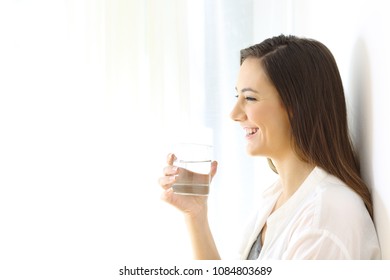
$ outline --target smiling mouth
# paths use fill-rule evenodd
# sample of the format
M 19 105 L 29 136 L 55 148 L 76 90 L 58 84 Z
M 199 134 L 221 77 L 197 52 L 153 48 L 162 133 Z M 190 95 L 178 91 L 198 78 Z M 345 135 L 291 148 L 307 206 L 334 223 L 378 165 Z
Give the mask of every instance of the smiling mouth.
M 245 136 L 248 137 L 253 135 L 257 133 L 259 129 L 257 128 L 244 128 L 245 130 Z

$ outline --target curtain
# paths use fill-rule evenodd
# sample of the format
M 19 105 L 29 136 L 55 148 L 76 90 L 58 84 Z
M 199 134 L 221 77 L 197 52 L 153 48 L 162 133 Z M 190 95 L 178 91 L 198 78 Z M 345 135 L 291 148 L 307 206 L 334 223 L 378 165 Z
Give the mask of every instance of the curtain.
M 34 1 L 2 1 L 0 5 L 0 34 L 2 42 L 0 48 L 0 134 L 1 192 L 0 196 L 1 230 L 2 266 L 12 273 L 23 263 L 26 275 L 37 273 L 45 277 L 61 269 L 64 279 L 75 274 L 92 278 L 91 272 L 109 275 L 126 261 L 191 259 L 191 249 L 181 214 L 159 200 L 161 191 L 157 181 L 162 172 L 170 143 L 187 131 L 199 128 L 211 130 L 216 159 L 221 163 L 209 197 L 211 226 L 223 257 L 233 254 L 235 247 L 231 244 L 240 237 L 239 232 L 253 206 L 255 172 L 259 166 L 245 155 L 244 141 L 239 126 L 229 119 L 229 113 L 235 101 L 235 81 L 239 66 L 239 50 L 253 43 L 253 1 L 134 0 Z M 65 262 L 69 269 L 62 268 Z
M 172 0 L 166 1 L 51 1 L 39 0 L 35 1 L 2 1 L 0 9 L 1 61 L 0 109 L 1 147 L 1 193 L 0 198 L 2 266 L 8 268 L 2 272 L 19 271 L 18 266 L 23 265 L 27 277 L 39 272 L 43 276 L 61 270 L 64 278 L 86 272 L 97 266 L 104 270 L 112 270 L 125 261 L 172 258 L 184 253 L 190 258 L 191 253 L 181 240 L 184 230 L 178 213 L 159 200 L 161 190 L 157 183 L 169 151 L 164 147 L 172 135 L 185 126 L 196 122 L 203 96 L 197 96 L 198 102 L 194 104 L 192 94 L 200 89 L 196 79 L 202 60 L 190 56 L 189 50 L 196 54 L 199 41 L 189 47 L 189 35 L 197 32 L 196 25 L 188 26 L 189 4 L 185 1 Z M 163 241 L 176 234 L 180 234 L 175 247 Z

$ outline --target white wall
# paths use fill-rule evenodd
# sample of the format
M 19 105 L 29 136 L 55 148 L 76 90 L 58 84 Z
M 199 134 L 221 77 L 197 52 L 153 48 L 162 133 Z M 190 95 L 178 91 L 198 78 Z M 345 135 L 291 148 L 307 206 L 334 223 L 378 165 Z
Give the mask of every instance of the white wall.
M 386 161 L 390 156 L 390 127 L 388 123 L 390 112 L 388 108 L 388 94 L 390 90 L 389 76 L 390 58 L 390 34 L 389 30 L 390 22 L 388 5 L 386 1 L 376 0 L 365 1 L 347 0 L 341 1 L 335 0 L 319 1 L 299 0 L 260 1 L 255 0 L 254 17 L 257 21 L 254 30 L 254 41 L 258 42 L 270 36 L 282 33 L 292 33 L 299 36 L 309 37 L 319 40 L 329 47 L 335 57 L 339 67 L 344 84 L 348 105 L 351 128 L 353 138 L 360 153 L 363 172 L 365 179 L 371 187 L 374 201 L 375 221 L 382 249 L 382 257 L 390 260 L 390 173 Z

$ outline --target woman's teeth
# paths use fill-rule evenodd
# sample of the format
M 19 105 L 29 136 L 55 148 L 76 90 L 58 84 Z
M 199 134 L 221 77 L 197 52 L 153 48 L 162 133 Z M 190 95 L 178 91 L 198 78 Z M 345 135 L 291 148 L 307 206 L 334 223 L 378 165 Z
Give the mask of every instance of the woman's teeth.
M 258 128 L 245 128 L 246 136 L 249 136 L 255 134 L 258 130 Z

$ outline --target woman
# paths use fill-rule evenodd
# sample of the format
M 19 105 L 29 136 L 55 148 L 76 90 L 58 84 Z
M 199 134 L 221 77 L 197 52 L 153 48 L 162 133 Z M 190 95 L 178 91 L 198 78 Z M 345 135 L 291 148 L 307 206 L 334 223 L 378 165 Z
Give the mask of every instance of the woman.
M 267 40 L 241 51 L 241 65 L 237 82 L 237 102 L 231 113 L 231 117 L 241 125 L 246 133 L 248 155 L 267 157 L 271 168 L 280 175 L 278 181 L 264 192 L 259 203 L 259 209 L 245 232 L 244 241 L 240 253 L 241 259 L 380 259 L 380 251 L 373 221 L 373 208 L 370 192 L 360 176 L 359 164 L 348 133 L 346 106 L 342 83 L 336 63 L 330 51 L 320 42 L 313 40 L 281 35 Z M 196 259 L 220 259 L 207 219 L 207 199 L 203 197 L 175 195 L 171 188 L 178 170 L 173 166 L 174 154 L 168 155 L 168 165 L 164 170 L 164 175 L 159 181 L 164 190 L 163 199 L 184 212 Z M 217 170 L 217 163 L 213 162 L 210 175 L 214 176 Z

